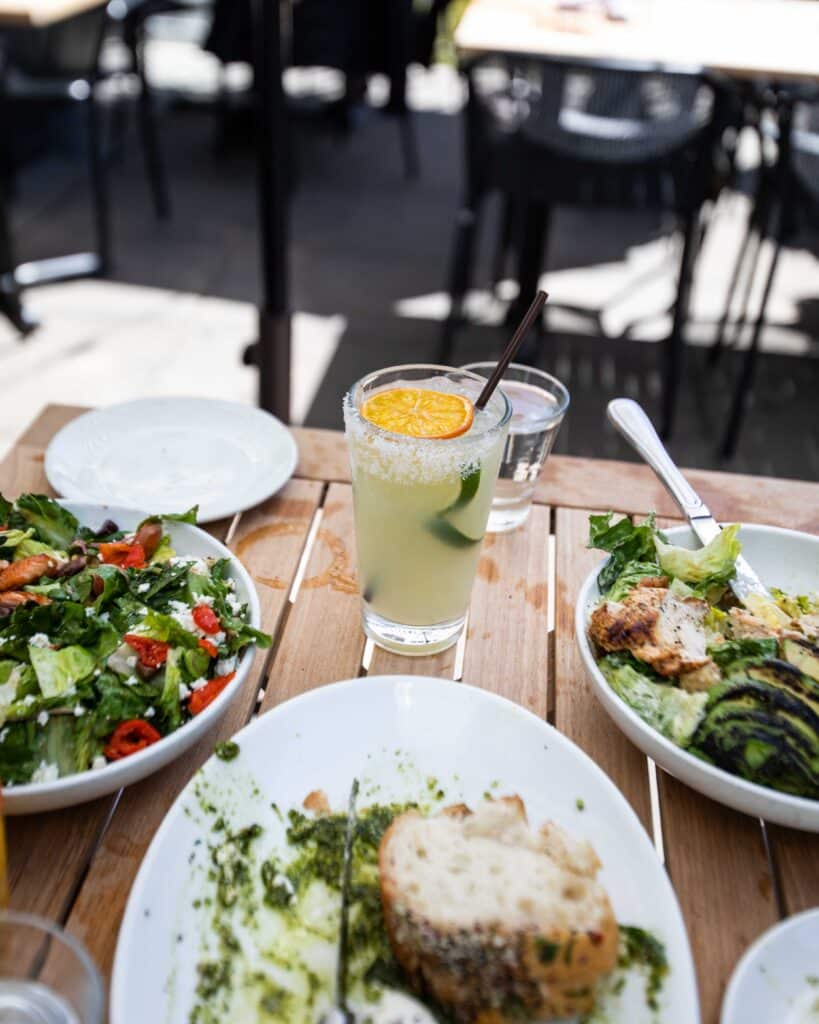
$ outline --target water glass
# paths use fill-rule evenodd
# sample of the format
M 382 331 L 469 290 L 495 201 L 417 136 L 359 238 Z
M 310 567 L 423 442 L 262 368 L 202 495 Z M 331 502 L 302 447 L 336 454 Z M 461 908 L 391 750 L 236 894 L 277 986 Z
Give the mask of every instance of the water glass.
M 511 363 L 499 384 L 512 404 L 513 413 L 501 463 L 487 528 L 488 532 L 507 532 L 523 524 L 528 517 L 541 469 L 553 446 L 562 421 L 569 406 L 569 392 L 562 383 L 546 372 L 519 364 Z M 496 366 L 496 362 L 480 362 L 466 365 L 463 369 L 488 378 Z
M 456 642 L 463 628 L 511 412 L 507 397 L 497 388 L 485 409 L 476 411 L 472 425 L 464 434 L 449 438 L 413 437 L 383 429 L 361 416 L 360 406 L 375 393 L 399 387 L 459 393 L 475 402 L 485 384 L 481 376 L 452 368 L 426 365 L 410 365 L 386 369 L 367 376 L 353 386 L 344 399 L 344 417 L 351 462 L 356 540 L 365 632 L 377 645 L 398 653 L 422 655 L 444 650 Z
M 6 911 L 0 913 L 0 1024 L 102 1024 L 104 1011 L 104 989 L 98 973 L 89 955 L 79 942 L 55 924 L 30 914 Z

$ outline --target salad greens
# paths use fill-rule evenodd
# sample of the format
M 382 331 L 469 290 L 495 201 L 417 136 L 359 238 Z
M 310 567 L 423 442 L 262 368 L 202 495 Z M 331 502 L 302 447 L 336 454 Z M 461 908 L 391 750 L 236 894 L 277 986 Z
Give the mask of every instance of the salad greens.
M 249 644 L 269 645 L 269 637 L 249 626 L 247 606 L 236 596 L 228 560 L 178 556 L 161 524 L 168 519 L 195 523 L 196 509 L 179 516 L 151 516 L 128 534 L 109 521 L 95 529 L 80 523 L 71 512 L 47 496 L 27 494 L 12 502 L 0 495 L 0 779 L 5 786 L 48 781 L 73 773 L 102 768 L 159 740 L 205 709 L 233 679 L 238 657 Z
M 590 516 L 589 547 L 601 548 L 611 555 L 597 577 L 602 599 L 590 618 L 590 634 L 600 670 L 609 685 L 647 724 L 690 753 L 753 782 L 796 795 L 819 799 L 819 592 L 792 596 L 774 588 L 769 606 L 740 607 L 729 588 L 741 548 L 738 525 L 727 526 L 710 544 L 693 552 L 674 545 L 656 528 L 653 514 L 640 524 L 608 514 Z

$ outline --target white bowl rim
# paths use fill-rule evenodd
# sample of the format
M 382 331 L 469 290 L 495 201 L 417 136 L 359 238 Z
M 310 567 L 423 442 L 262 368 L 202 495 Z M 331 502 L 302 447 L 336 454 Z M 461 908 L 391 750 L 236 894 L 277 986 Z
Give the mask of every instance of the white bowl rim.
M 735 1007 L 745 976 L 753 961 L 763 950 L 793 929 L 800 927 L 808 917 L 819 919 L 819 907 L 814 907 L 789 916 L 776 922 L 764 931 L 746 950 L 734 968 L 723 998 L 720 1017 L 721 1024 L 729 1024 L 735 1018 Z
M 251 643 L 245 648 L 237 664 L 235 677 L 210 705 L 199 714 L 153 744 L 117 762 L 110 762 L 103 768 L 96 771 L 89 769 L 48 782 L 19 784 L 3 787 L 3 798 L 7 812 L 11 812 L 15 803 L 59 794 L 78 786 L 84 778 L 106 779 L 110 792 L 122 787 L 114 783 L 122 776 L 132 776 L 137 769 L 155 758 L 159 749 L 167 750 L 166 741 L 190 733 L 189 727 L 196 725 L 196 735 L 202 735 L 220 717 L 245 679 L 255 653 L 255 644 Z M 172 525 L 183 533 L 193 532 L 204 535 L 222 557 L 230 560 L 232 572 L 242 581 L 248 595 L 249 625 L 257 629 L 261 629 L 261 613 L 257 590 L 250 575 L 236 555 L 220 541 L 197 525 L 175 521 Z M 124 513 L 145 518 L 151 514 L 123 506 L 105 505 L 64 498 L 55 500 L 68 507 L 89 510 L 82 514 L 93 514 L 92 509 L 109 518 Z
M 647 723 L 613 691 L 598 668 L 587 633 L 590 594 L 596 586 L 598 574 L 609 557 L 605 557 L 586 577 L 581 587 L 576 604 L 575 627 L 577 640 L 583 660 L 597 688 L 607 694 L 620 705 L 625 716 L 637 730 L 647 735 L 673 758 L 680 758 L 692 769 L 722 784 L 727 784 L 749 797 L 773 800 L 781 806 L 813 815 L 819 813 L 819 800 L 789 794 L 751 782 L 696 757 L 664 736 Z M 808 539 L 819 546 L 819 538 L 805 532 L 780 527 L 741 523 L 741 529 L 760 533 Z M 662 529 L 669 538 L 694 535 L 691 527 L 686 524 Z

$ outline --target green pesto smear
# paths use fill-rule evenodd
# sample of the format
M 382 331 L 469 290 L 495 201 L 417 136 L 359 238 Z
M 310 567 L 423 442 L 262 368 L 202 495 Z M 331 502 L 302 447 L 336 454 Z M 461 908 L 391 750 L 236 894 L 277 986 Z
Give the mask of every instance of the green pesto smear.
M 329 1005 L 336 948 L 347 814 L 310 815 L 292 809 L 286 816 L 286 851 L 264 855 L 264 831 L 257 823 L 232 832 L 222 816 L 214 817 L 209 845 L 208 888 L 212 895 L 194 903 L 207 914 L 210 939 L 207 952 L 197 964 L 196 1002 L 189 1016 L 189 1024 L 219 1024 L 231 1018 L 299 1024 L 318 1016 Z M 397 983 L 399 974 L 384 926 L 378 880 L 378 846 L 394 817 L 414 804 L 376 804 L 360 812 L 355 831 L 350 896 L 349 971 L 348 983 L 354 999 L 376 1002 L 382 985 Z M 210 814 L 216 810 L 208 801 L 200 799 L 199 808 Z

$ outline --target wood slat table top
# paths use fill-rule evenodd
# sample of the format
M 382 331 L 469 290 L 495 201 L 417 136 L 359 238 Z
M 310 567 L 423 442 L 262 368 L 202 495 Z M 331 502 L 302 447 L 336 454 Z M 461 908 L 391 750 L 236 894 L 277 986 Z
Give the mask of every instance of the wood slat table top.
M 105 5 L 109 0 L 0 0 L 0 27 L 24 28 L 29 27 L 43 27 L 64 20 Z
M 819 63 L 816 56 L 819 40 L 819 6 L 812 0 L 622 0 L 628 18 L 624 22 L 607 19 L 602 4 L 579 10 L 560 9 L 555 0 L 471 0 L 457 29 L 455 41 L 464 56 L 490 52 L 507 52 L 585 60 L 610 60 L 676 67 L 700 68 L 742 79 L 819 80 Z
M 364 673 L 419 673 L 462 679 L 516 701 L 548 719 L 596 760 L 625 794 L 664 858 L 686 919 L 697 966 L 704 1024 L 717 1024 L 724 986 L 739 956 L 762 931 L 781 916 L 819 905 L 819 837 L 767 826 L 708 801 L 655 768 L 612 724 L 595 698 L 578 656 L 574 636 L 574 604 L 582 581 L 599 556 L 585 548 L 588 515 L 593 510 L 675 513 L 650 471 L 640 465 L 559 457 L 550 459 L 527 527 L 485 541 L 472 599 L 466 636 L 458 648 L 434 657 L 406 659 L 372 648 L 361 634 L 356 579 L 351 487 L 343 436 L 335 432 L 295 428 L 301 458 L 295 476 L 276 497 L 234 519 L 208 527 L 240 557 L 257 582 L 265 629 L 275 637 L 271 652 L 259 652 L 244 691 L 220 723 L 193 750 L 159 774 L 112 797 L 66 811 L 7 820 L 12 904 L 59 920 L 83 940 L 106 975 L 110 974 L 120 922 L 134 877 L 157 827 L 180 790 L 219 740 L 235 733 L 252 717 L 305 690 Z M 690 476 L 720 515 L 819 531 L 819 484 L 700 472 Z M 48 489 L 43 470 L 44 449 L 56 431 L 84 410 L 51 405 L 29 426 L 0 466 L 0 488 L 7 494 Z

